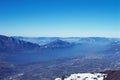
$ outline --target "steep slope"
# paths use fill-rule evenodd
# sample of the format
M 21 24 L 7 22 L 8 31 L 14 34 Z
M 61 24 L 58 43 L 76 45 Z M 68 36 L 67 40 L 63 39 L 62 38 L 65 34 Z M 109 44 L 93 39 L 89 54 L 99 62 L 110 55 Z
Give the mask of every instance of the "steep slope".
M 10 52 L 8 53 L 18 51 L 31 50 L 38 49 L 41 47 L 37 44 L 35 44 L 28 42 L 24 41 L 15 39 L 14 38 L 1 35 L 0 36 L 0 53 L 2 53 L 7 52 L 5 53 Z

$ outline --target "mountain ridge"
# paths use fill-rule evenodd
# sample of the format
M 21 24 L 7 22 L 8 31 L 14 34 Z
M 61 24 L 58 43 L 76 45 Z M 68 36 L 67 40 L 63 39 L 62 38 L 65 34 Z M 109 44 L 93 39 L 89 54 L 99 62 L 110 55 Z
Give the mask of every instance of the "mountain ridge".
M 0 35 L 0 51 L 3 52 L 1 51 L 6 52 L 20 51 L 26 50 L 37 49 L 41 47 L 37 44 L 31 43 L 26 41 L 14 39 L 14 38 L 2 35 Z

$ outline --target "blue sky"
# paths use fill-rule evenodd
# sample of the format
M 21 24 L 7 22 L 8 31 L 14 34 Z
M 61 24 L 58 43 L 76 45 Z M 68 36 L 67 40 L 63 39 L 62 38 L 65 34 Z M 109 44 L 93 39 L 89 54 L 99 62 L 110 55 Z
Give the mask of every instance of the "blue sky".
M 88 37 L 92 36 L 109 37 L 120 37 L 120 1 L 118 0 L 0 0 L 0 34 L 4 35 L 13 36 L 47 36 L 51 37 L 52 36 L 71 37 Z

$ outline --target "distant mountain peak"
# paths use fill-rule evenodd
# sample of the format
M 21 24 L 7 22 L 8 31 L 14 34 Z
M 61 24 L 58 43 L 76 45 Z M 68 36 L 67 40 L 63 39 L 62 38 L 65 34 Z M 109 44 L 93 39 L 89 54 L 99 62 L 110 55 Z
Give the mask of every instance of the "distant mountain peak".
M 73 46 L 72 45 L 72 43 L 69 43 L 69 42 L 58 39 L 54 41 L 47 44 L 42 47 L 47 48 L 65 48 Z

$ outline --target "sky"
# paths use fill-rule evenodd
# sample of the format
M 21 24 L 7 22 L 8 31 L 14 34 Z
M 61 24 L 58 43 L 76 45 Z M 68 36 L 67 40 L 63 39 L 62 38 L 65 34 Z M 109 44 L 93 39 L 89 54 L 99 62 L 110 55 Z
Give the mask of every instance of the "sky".
M 0 33 L 1 35 L 16 36 L 26 36 L 35 37 L 39 36 L 46 37 L 120 37 L 120 1 L 118 0 L 0 0 Z

